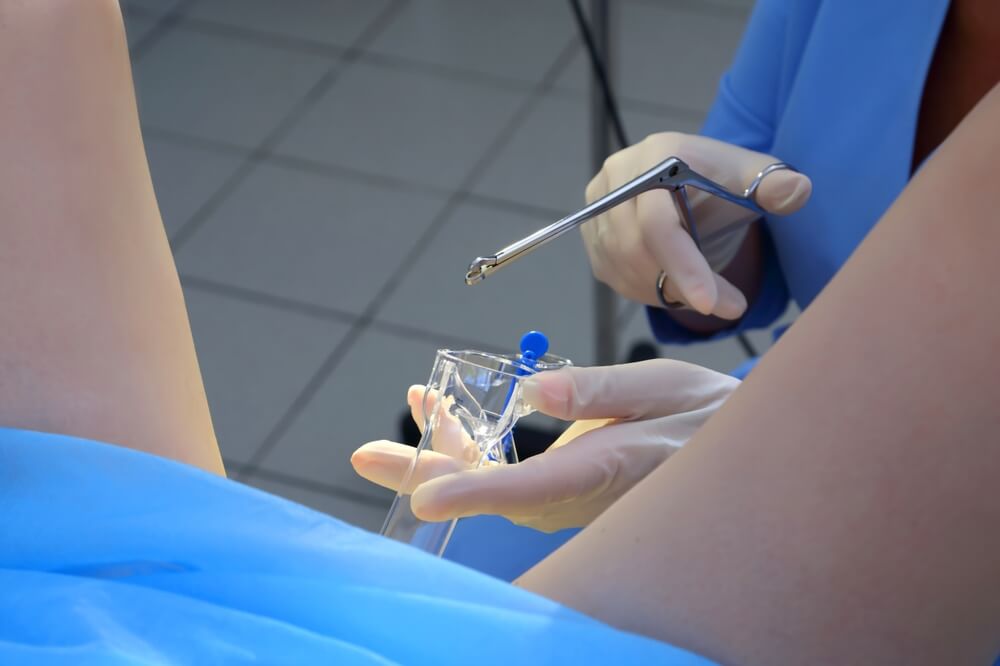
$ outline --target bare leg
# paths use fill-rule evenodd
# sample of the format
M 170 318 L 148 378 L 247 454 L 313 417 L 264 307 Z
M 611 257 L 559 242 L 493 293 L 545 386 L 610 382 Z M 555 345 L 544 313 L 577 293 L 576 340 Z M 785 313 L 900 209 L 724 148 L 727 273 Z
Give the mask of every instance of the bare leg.
M 120 11 L 116 0 L 0 0 L 0 182 L 0 418 L 0 425 L 88 437 L 139 449 L 223 473 L 179 282 L 156 203 L 141 138 Z

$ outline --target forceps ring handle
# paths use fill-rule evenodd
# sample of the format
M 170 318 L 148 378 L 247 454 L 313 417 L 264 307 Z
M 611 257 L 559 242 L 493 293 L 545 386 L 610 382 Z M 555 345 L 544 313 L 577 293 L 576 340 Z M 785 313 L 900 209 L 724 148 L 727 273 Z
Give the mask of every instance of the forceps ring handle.
M 758 188 L 766 176 L 776 171 L 785 170 L 798 171 L 786 163 L 782 162 L 777 162 L 769 165 L 760 171 L 746 189 L 743 195 L 744 197 L 759 207 L 756 197 Z

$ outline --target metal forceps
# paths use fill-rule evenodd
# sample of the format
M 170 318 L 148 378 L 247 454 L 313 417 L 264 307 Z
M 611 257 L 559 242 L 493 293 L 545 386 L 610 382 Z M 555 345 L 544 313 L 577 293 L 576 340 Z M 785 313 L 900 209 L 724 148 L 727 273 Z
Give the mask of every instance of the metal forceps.
M 780 162 L 769 165 L 760 172 L 742 194 L 733 192 L 696 172 L 679 158 L 669 157 L 658 165 L 582 209 L 503 248 L 492 255 L 478 258 L 469 265 L 465 278 L 466 284 L 472 285 L 481 281 L 493 272 L 618 205 L 643 193 L 654 190 L 666 190 L 672 198 L 682 226 L 692 238 L 700 251 L 703 242 L 722 236 L 749 222 L 739 222 L 717 229 L 704 238 L 700 238 L 690 205 L 686 188 L 690 186 L 762 215 L 766 212 L 756 203 L 756 192 L 762 180 L 771 172 L 784 169 L 794 170 L 790 165 Z

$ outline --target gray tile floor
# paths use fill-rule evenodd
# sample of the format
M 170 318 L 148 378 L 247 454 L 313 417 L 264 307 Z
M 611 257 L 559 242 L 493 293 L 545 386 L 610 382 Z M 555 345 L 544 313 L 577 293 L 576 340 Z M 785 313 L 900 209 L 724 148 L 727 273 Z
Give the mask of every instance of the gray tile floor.
M 587 65 L 565 0 L 124 0 L 140 110 L 156 190 L 184 284 L 200 358 L 225 459 L 234 478 L 373 529 L 379 527 L 390 495 L 354 477 L 347 456 L 363 441 L 394 436 L 407 385 L 426 379 L 437 346 L 511 349 L 524 329 L 537 327 L 551 334 L 555 350 L 582 364 L 591 363 L 593 311 L 587 263 L 579 240 L 567 237 L 474 291 L 461 285 L 464 264 L 580 205 L 589 172 Z M 621 0 L 615 4 L 619 83 L 627 129 L 634 141 L 658 129 L 696 130 L 748 16 L 750 0 Z M 735 342 L 662 350 L 663 354 L 726 370 L 744 359 Z M 640 308 L 621 306 L 622 354 L 632 343 L 649 337 Z

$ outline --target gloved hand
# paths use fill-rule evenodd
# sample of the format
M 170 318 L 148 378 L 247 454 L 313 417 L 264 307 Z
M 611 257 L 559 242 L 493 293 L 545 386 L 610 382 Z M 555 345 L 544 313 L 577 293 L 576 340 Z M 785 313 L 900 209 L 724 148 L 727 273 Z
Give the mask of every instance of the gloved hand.
M 650 305 L 659 305 L 655 290 L 660 270 L 666 271 L 666 299 L 686 303 L 700 313 L 730 319 L 740 318 L 748 304 L 740 290 L 719 275 L 737 254 L 746 235 L 747 227 L 702 245 L 703 255 L 683 227 L 668 192 L 651 190 L 582 225 L 581 229 L 594 275 L 624 297 Z M 684 160 L 693 170 L 733 191 L 742 193 L 762 170 L 780 159 L 704 137 L 670 132 L 653 135 L 610 156 L 586 189 L 586 200 L 590 203 L 638 176 L 672 155 Z M 789 170 L 777 170 L 764 177 L 757 190 L 756 201 L 764 209 L 775 214 L 789 214 L 804 206 L 811 193 L 811 182 L 805 175 Z M 687 191 L 698 231 L 702 238 L 731 223 L 753 220 L 755 213 L 688 186 Z
M 518 464 L 471 469 L 465 457 L 454 454 L 464 448 L 461 428 L 438 428 L 442 441 L 432 443 L 435 450 L 422 452 L 412 484 L 404 491 L 412 493 L 411 506 L 417 517 L 431 522 L 481 514 L 503 515 L 513 522 L 546 531 L 586 525 L 683 445 L 740 383 L 735 379 L 698 366 L 677 361 L 659 360 L 610 367 L 570 368 L 538 374 L 524 381 L 524 400 L 539 411 L 561 419 L 576 421 L 547 451 Z M 365 444 L 352 455 L 352 464 L 360 475 L 380 485 L 398 490 L 416 452 L 413 447 L 383 441 Z M 415 386 L 407 393 L 411 412 L 418 424 L 423 424 L 423 387 Z

